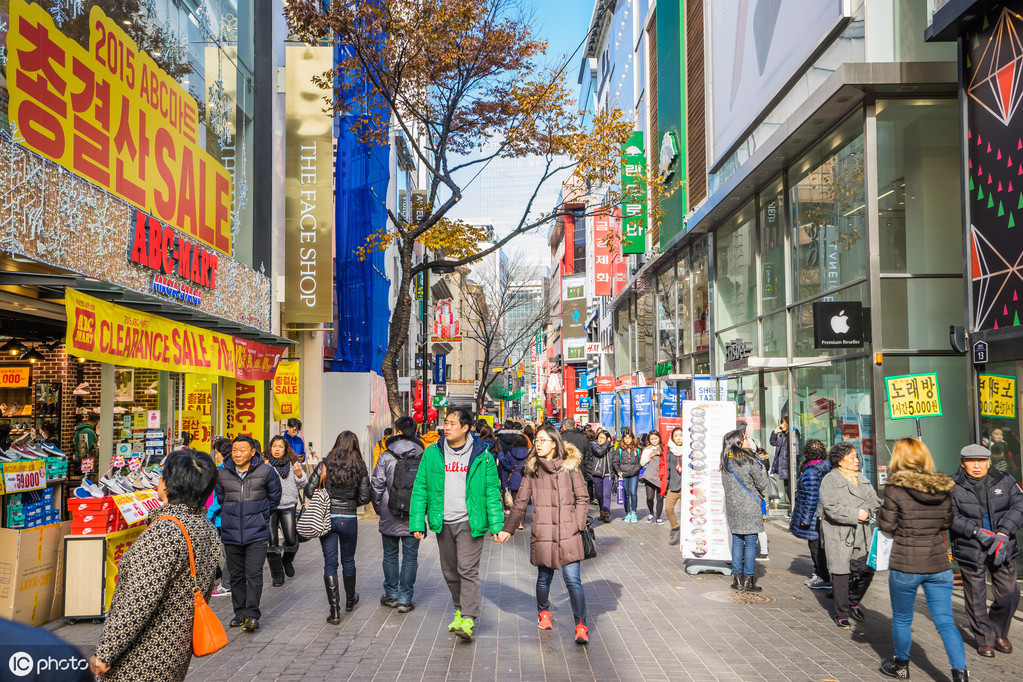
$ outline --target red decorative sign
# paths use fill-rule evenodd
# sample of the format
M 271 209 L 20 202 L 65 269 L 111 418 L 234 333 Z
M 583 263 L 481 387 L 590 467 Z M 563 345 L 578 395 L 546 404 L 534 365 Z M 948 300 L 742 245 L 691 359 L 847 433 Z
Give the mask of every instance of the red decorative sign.
M 612 282 L 613 272 L 611 252 L 607 242 L 611 234 L 611 216 L 605 213 L 594 215 L 593 221 L 594 229 L 594 296 L 612 296 Z
M 129 259 L 142 266 L 166 275 L 174 275 L 190 281 L 199 286 L 216 289 L 217 254 L 190 240 L 169 225 L 164 224 L 140 211 L 136 211 L 136 221 L 135 228 L 129 249 Z
M 460 323 L 453 308 L 453 299 L 448 298 L 438 301 L 435 311 L 434 332 L 431 338 L 431 342 L 436 343 L 461 343 L 462 339 L 460 331 Z
M 596 389 L 598 393 L 609 393 L 614 391 L 616 382 L 614 376 L 596 376 Z

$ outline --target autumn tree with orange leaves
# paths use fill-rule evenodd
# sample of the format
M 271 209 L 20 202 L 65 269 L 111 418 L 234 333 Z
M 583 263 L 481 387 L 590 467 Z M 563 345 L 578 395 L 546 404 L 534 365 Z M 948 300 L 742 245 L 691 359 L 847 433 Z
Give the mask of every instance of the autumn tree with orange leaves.
M 618 108 L 599 113 L 584 127 L 566 80 L 567 65 L 545 68 L 547 42 L 534 37 L 530 20 L 519 14 L 516 0 L 355 0 L 326 4 L 316 0 L 286 0 L 285 13 L 293 36 L 306 43 L 340 45 L 345 58 L 317 82 L 331 93 L 326 98 L 362 143 L 386 144 L 393 127 L 401 131 L 412 155 L 428 171 L 425 211 L 412 211 L 412 220 L 389 211 L 389 225 L 369 238 L 360 253 L 396 247 L 400 277 L 382 369 L 393 418 L 405 412 L 398 388 L 397 362 L 406 343 L 413 306 L 411 287 L 416 275 L 426 269 L 448 269 L 475 261 L 522 234 L 567 213 L 565 206 L 533 206 L 541 187 L 568 168 L 585 187 L 617 187 L 620 172 L 621 146 L 634 128 Z M 462 197 L 461 178 L 485 166 L 493 158 L 515 158 L 536 156 L 547 160 L 543 175 L 524 205 L 517 225 L 509 234 L 484 246 L 487 236 L 482 229 L 445 217 Z M 602 201 L 588 205 L 588 212 L 595 213 L 621 203 L 620 192 L 601 192 Z M 441 256 L 427 265 L 415 262 L 414 253 L 417 242 Z M 466 155 L 495 140 L 501 143 L 492 154 L 468 159 Z M 364 113 L 382 110 L 389 112 L 389 117 Z

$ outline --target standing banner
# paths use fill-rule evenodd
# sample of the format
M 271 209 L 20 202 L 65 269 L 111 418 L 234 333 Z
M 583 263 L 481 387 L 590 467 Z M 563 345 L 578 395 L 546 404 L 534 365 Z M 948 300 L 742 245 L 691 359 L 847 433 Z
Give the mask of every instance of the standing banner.
M 192 436 L 191 448 L 204 452 L 210 452 L 213 426 L 212 421 L 212 385 L 215 379 L 209 375 L 191 374 L 185 374 L 185 391 L 184 406 L 181 417 L 182 430 Z
M 684 561 L 704 560 L 731 561 L 731 540 L 725 513 L 724 492 L 720 469 L 720 450 L 724 435 L 735 428 L 736 403 L 723 401 L 687 401 L 683 401 L 683 427 L 686 431 L 686 465 L 683 470 L 681 528 L 681 547 Z
M 679 391 L 676 387 L 665 385 L 661 389 L 660 416 L 671 418 L 680 417 L 679 410 L 679 404 L 678 399 Z
M 626 428 L 632 428 L 631 398 L 629 392 L 618 392 L 615 399 L 618 401 L 619 413 L 618 425 L 619 435 Z
M 286 47 L 285 244 L 286 278 L 284 318 L 285 323 L 325 323 L 333 320 L 333 160 L 333 119 L 324 113 L 323 90 L 313 81 L 333 67 L 333 51 L 331 47 L 292 45 Z
M 600 411 L 600 418 L 602 427 L 610 432 L 614 432 L 615 420 L 614 397 L 614 393 L 599 393 Z
M 633 420 L 636 434 L 648 433 L 654 430 L 655 424 L 653 410 L 653 398 L 654 386 L 643 386 L 630 389 L 633 413 Z
M 256 439 L 263 446 L 268 445 L 262 442 L 266 425 L 264 386 L 263 382 L 258 382 L 230 379 L 224 381 L 225 408 L 224 413 L 224 435 L 232 439 L 240 435 L 247 435 Z
M 300 418 L 300 364 L 298 360 L 282 360 L 279 364 L 273 380 L 273 421 L 281 421 L 293 418 Z

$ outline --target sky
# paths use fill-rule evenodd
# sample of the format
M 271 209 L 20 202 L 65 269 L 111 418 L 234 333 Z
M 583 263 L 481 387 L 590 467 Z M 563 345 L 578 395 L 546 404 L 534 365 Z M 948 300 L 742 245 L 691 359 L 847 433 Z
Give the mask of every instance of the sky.
M 463 199 L 447 216 L 475 224 L 493 224 L 498 235 L 502 236 L 512 229 L 521 217 L 522 208 L 535 188 L 543 165 L 539 159 L 494 160 L 470 183 L 469 178 L 478 171 L 478 166 L 473 167 L 472 172 L 458 179 L 468 184 L 463 187 Z M 548 41 L 547 61 L 551 63 L 573 53 L 584 39 L 592 14 L 595 0 L 525 0 L 523 8 L 534 13 L 535 35 Z M 548 261 L 550 252 L 547 243 L 547 227 L 542 227 L 534 233 L 517 237 L 508 244 L 509 253 L 519 254 L 532 261 Z M 535 205 L 542 210 L 553 207 L 560 189 L 560 181 L 551 181 L 546 183 Z M 569 85 L 575 88 L 582 56 L 581 48 L 569 62 L 566 76 Z

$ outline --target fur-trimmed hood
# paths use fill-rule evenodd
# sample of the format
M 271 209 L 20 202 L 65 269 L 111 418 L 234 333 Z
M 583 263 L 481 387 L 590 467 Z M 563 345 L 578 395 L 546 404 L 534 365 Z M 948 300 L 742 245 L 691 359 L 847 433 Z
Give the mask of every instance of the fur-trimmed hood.
M 914 499 L 923 504 L 939 504 L 951 494 L 955 487 L 955 481 L 950 477 L 944 474 L 935 472 L 930 474 L 918 471 L 907 470 L 896 473 L 887 478 L 886 485 L 900 487 L 906 489 Z
M 565 442 L 566 456 L 564 460 L 557 459 L 547 460 L 543 460 L 543 468 L 553 472 L 560 469 L 570 472 L 579 468 L 582 462 L 582 455 L 575 445 Z M 536 476 L 541 465 L 540 459 L 536 454 L 534 450 L 527 459 L 523 467 L 523 475 Z

